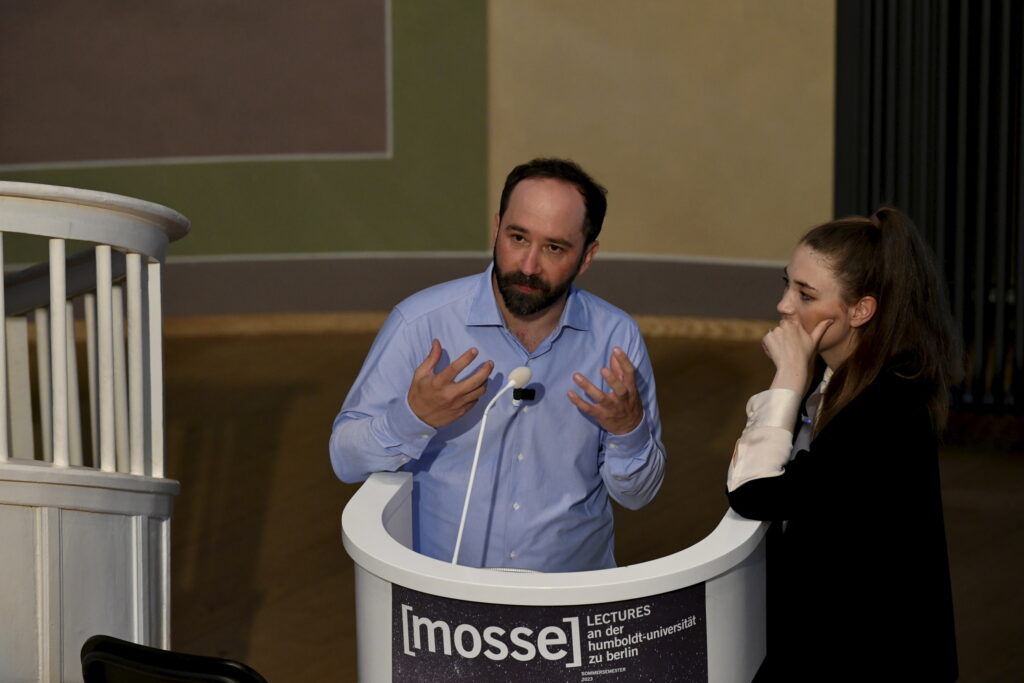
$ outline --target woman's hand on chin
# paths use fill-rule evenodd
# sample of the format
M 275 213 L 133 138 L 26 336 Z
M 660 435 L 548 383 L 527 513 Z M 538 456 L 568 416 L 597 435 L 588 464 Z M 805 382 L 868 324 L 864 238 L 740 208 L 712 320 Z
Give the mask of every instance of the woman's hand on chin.
M 792 390 L 802 396 L 809 387 L 813 362 L 825 333 L 833 323 L 833 319 L 826 319 L 819 322 L 809 335 L 795 319 L 783 319 L 778 326 L 765 335 L 762 341 L 764 351 L 776 366 L 776 373 L 770 388 L 782 388 Z

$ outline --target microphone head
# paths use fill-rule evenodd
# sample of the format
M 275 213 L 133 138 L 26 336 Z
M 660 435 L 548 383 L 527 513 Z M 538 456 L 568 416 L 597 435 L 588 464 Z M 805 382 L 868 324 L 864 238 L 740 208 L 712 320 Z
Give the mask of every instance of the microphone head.
M 521 388 L 528 384 L 532 377 L 532 371 L 529 367 L 521 366 L 509 372 L 508 379 L 513 388 Z

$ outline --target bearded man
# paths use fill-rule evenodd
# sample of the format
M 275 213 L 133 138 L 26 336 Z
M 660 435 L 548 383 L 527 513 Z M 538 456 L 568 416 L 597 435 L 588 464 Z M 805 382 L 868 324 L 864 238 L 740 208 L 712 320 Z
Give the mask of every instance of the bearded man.
M 665 461 L 652 367 L 637 325 L 625 312 L 571 284 L 593 261 L 607 206 L 604 189 L 574 162 L 558 159 L 538 159 L 516 167 L 507 177 L 493 226 L 493 262 L 484 273 L 430 287 L 399 303 L 383 325 L 334 424 L 330 442 L 331 464 L 342 481 L 359 482 L 374 472 L 404 469 L 414 476 L 414 550 L 443 561 L 452 560 L 482 412 L 516 367 L 527 365 L 533 371 L 530 384 L 491 408 L 458 561 L 462 565 L 556 571 L 579 571 L 614 567 L 613 518 L 609 497 L 631 510 L 650 502 L 662 483 Z

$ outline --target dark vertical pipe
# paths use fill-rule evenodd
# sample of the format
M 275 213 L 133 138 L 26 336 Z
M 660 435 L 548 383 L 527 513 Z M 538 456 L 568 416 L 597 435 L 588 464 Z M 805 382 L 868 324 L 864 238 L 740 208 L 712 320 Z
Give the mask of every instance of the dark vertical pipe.
M 870 96 L 869 66 L 870 44 L 870 8 L 855 0 L 840 0 L 837 4 L 836 45 L 835 121 L 834 150 L 835 156 L 833 210 L 835 217 L 864 213 L 866 209 L 862 205 L 868 191 L 866 173 L 868 158 L 870 123 L 870 108 L 868 104 Z
M 915 70 L 916 78 L 913 98 L 916 124 L 912 126 L 914 132 L 913 147 L 914 151 L 913 194 L 914 218 L 931 238 L 930 242 L 935 243 L 934 211 L 930 201 L 932 197 L 931 186 L 932 175 L 930 171 L 929 157 L 934 147 L 932 126 L 934 106 L 930 99 L 934 62 L 931 44 L 930 22 L 932 13 L 929 4 L 921 0 L 915 0 L 914 5 L 914 16 L 912 33 L 916 33 Z
M 883 13 L 884 5 L 882 0 L 872 0 L 869 7 L 872 14 L 872 62 L 871 67 L 872 79 L 871 108 L 872 120 L 870 145 L 871 153 L 871 162 L 868 168 L 870 192 L 868 206 L 877 207 L 882 201 L 884 190 L 882 164 L 885 152 L 884 145 L 884 114 L 886 103 L 884 92 L 885 23 Z
M 849 104 L 860 110 L 856 150 L 858 175 L 858 193 L 851 205 L 852 211 L 846 212 L 860 215 L 867 215 L 875 209 L 871 196 L 871 170 L 872 130 L 873 112 L 876 105 L 872 99 L 873 93 L 872 66 L 876 59 L 875 53 L 876 45 L 873 41 L 874 36 L 872 23 L 874 14 L 872 4 L 853 0 L 850 4 L 857 5 L 861 42 L 865 47 L 858 55 L 857 67 L 859 74 L 858 92 L 862 100 Z
M 1018 186 L 1016 196 L 1017 202 L 1015 240 L 1016 264 L 1015 277 L 1016 281 L 1015 298 L 1015 330 L 1013 399 L 1017 406 L 1024 404 L 1024 127 L 1021 122 L 1024 117 L 1024 82 L 1020 79 L 1024 71 L 1024 47 L 1017 41 L 1018 65 L 1016 72 L 1017 115 L 1013 118 L 1018 140 L 1016 165 Z M 1018 4 L 1016 17 L 1014 34 L 1019 37 L 1024 26 L 1024 12 Z
M 1009 0 L 1002 0 L 994 17 L 994 26 L 1001 26 L 999 40 L 998 69 L 993 80 L 992 98 L 998 112 L 998 131 L 995 141 L 996 157 L 992 204 L 995 211 L 994 221 L 996 245 L 992 257 L 994 267 L 995 312 L 992 332 L 994 348 L 993 361 L 993 376 L 990 388 L 994 401 L 1002 402 L 1006 367 L 1005 359 L 1007 271 L 1008 193 L 1010 179 L 1008 170 L 1009 110 L 1011 103 L 1006 96 L 1010 91 L 1010 9 Z
M 987 272 L 988 203 L 989 163 L 988 146 L 991 86 L 992 88 L 990 50 L 992 36 L 991 15 L 991 2 L 982 2 L 977 36 L 978 40 L 979 60 L 977 76 L 978 87 L 977 98 L 978 117 L 974 145 L 977 151 L 977 160 L 975 168 L 976 192 L 974 218 L 975 254 L 974 265 L 976 286 L 974 292 L 974 334 L 978 358 L 974 371 L 975 394 L 983 396 L 984 405 L 992 405 L 991 387 L 985 382 L 989 363 L 985 324 L 988 298 L 991 285 Z
M 902 207 L 913 216 L 917 215 L 910 189 L 914 138 L 913 91 L 916 80 L 914 70 L 914 42 L 913 7 L 910 0 L 891 4 L 895 7 L 896 20 L 891 29 L 894 35 L 895 49 L 893 56 L 895 97 L 892 102 L 893 114 L 894 142 L 892 148 L 895 155 L 894 164 L 895 177 L 892 186 L 893 199 L 897 205 Z
M 935 133 L 932 137 L 935 145 L 930 145 L 934 155 L 934 173 L 930 182 L 933 199 L 935 238 L 934 244 L 938 263 L 942 265 L 947 283 L 949 279 L 949 267 L 946 263 L 947 217 L 948 202 L 946 188 L 946 173 L 947 151 L 949 142 L 947 109 L 949 104 L 948 73 L 949 66 L 948 57 L 950 46 L 949 25 L 948 20 L 951 9 L 947 2 L 940 2 L 938 11 L 933 14 L 933 21 L 936 26 L 934 46 L 935 68 L 933 72 L 935 87 L 935 100 L 929 105 L 935 108 Z
M 969 97 L 968 78 L 968 47 L 969 23 L 968 0 L 961 0 L 959 4 L 959 30 L 956 123 L 956 154 L 953 165 L 955 172 L 954 190 L 955 212 L 955 253 L 953 299 L 953 312 L 964 334 L 965 349 L 973 367 L 982 363 L 972 340 L 967 337 L 968 323 L 966 269 L 966 177 L 967 149 L 967 102 Z M 970 380 L 965 382 L 964 403 L 971 404 L 975 400 Z
M 897 141 L 897 119 L 899 103 L 897 98 L 898 66 L 899 57 L 898 48 L 899 5 L 895 2 L 887 2 L 885 6 L 885 34 L 886 38 L 883 71 L 885 80 L 884 99 L 882 105 L 884 109 L 884 133 L 882 147 L 882 177 L 880 203 L 891 203 L 895 200 L 897 167 L 896 158 L 898 152 Z

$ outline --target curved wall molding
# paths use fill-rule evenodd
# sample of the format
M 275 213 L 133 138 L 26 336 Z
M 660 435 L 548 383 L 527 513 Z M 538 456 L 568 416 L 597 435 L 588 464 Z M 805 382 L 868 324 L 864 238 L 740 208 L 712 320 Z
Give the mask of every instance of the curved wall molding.
M 481 271 L 490 260 L 490 252 L 391 252 L 286 256 L 171 258 L 165 268 L 166 316 L 194 316 L 388 311 L 403 298 L 427 286 Z M 599 255 L 590 269 L 577 284 L 637 316 L 678 316 L 751 320 L 775 319 L 775 305 L 780 292 L 782 263 L 771 261 L 727 260 L 649 255 L 614 254 Z

